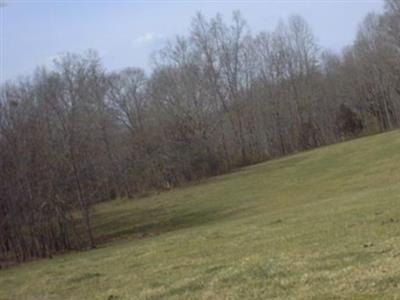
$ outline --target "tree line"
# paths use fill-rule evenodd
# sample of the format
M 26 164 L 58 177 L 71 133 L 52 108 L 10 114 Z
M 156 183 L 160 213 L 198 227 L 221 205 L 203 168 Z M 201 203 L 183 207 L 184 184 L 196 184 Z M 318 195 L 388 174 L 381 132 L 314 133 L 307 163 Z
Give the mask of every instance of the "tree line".
M 163 49 L 154 55 L 154 67 L 150 75 L 138 68 L 127 68 L 118 72 L 107 71 L 95 51 L 89 51 L 83 54 L 67 54 L 55 60 L 52 68 L 38 68 L 31 76 L 1 84 L 0 105 L 0 264 L 11 261 L 20 262 L 74 249 L 92 248 L 97 246 L 91 223 L 91 206 L 95 203 L 121 197 L 133 197 L 149 190 L 168 189 L 186 182 L 226 172 L 235 168 L 358 136 L 398 128 L 400 124 L 400 1 L 386 0 L 384 13 L 369 14 L 361 24 L 354 42 L 339 55 L 320 48 L 308 24 L 298 15 L 278 24 L 275 30 L 253 34 L 239 12 L 235 12 L 228 23 L 219 15 L 209 19 L 200 14 L 193 18 L 189 33 L 168 42 Z

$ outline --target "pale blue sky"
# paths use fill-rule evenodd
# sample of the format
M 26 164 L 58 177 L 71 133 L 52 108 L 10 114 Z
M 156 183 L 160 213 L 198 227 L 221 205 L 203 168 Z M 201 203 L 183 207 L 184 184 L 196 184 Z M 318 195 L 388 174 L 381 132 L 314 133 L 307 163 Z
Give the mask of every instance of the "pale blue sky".
M 167 39 L 188 31 L 191 19 L 198 10 L 211 17 L 219 12 L 227 19 L 233 10 L 240 10 L 247 21 L 253 33 L 263 30 L 272 30 L 280 20 L 292 14 L 300 14 L 309 22 L 321 46 L 337 51 L 353 41 L 358 26 L 363 17 L 370 11 L 380 12 L 384 6 L 382 0 L 359 0 L 257 1 L 98 1 L 54 0 L 50 1 L 11 1 L 1 9 L 2 43 L 2 81 L 15 78 L 19 75 L 29 75 L 36 66 L 49 64 L 54 57 L 65 52 L 80 52 L 90 48 L 98 51 L 107 69 L 116 70 L 129 66 L 137 66 L 149 69 L 149 57 L 152 52 L 162 47 Z

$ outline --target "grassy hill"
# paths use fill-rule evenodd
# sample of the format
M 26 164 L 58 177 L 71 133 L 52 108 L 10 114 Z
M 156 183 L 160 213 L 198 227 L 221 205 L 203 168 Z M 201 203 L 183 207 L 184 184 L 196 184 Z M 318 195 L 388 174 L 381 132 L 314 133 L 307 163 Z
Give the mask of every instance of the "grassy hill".
M 33 262 L 0 271 L 0 299 L 271 299 L 399 299 L 400 293 L 400 132 L 396 131 L 314 150 L 246 168 L 231 174 L 210 179 L 198 184 L 133 201 L 125 199 L 100 205 L 95 208 L 94 217 L 96 237 L 107 242 L 100 248 L 92 251 L 66 254 L 53 259 Z

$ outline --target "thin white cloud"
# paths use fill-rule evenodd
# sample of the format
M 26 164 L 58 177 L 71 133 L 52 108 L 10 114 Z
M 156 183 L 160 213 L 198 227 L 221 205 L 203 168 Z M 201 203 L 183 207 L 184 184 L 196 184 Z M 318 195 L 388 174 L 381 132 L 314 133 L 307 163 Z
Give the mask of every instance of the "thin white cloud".
M 161 39 L 161 36 L 153 33 L 154 32 L 148 32 L 144 34 L 137 37 L 134 41 L 135 44 L 148 44 L 160 39 Z

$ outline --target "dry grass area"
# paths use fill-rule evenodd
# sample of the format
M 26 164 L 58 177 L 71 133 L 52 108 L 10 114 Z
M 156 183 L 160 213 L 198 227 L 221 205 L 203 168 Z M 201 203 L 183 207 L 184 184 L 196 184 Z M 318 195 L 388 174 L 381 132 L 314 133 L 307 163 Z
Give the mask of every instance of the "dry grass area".
M 400 299 L 400 131 L 386 133 L 318 149 L 246 168 L 238 172 L 207 180 L 201 183 L 137 200 L 122 199 L 95 207 L 96 237 L 110 241 L 96 250 L 59 256 L 51 260 L 38 261 L 0 271 L 0 299 L 261 299 Z

